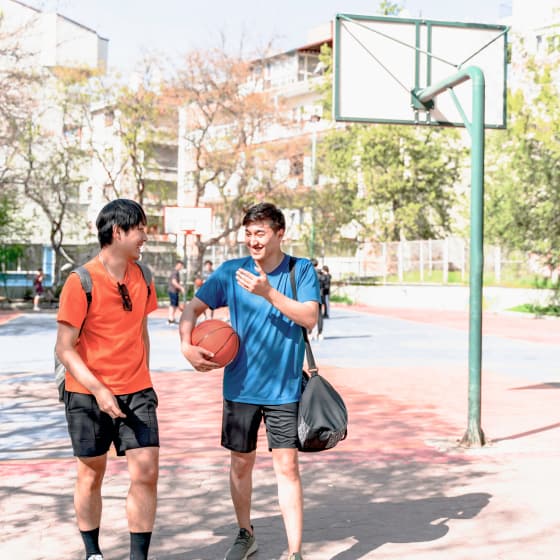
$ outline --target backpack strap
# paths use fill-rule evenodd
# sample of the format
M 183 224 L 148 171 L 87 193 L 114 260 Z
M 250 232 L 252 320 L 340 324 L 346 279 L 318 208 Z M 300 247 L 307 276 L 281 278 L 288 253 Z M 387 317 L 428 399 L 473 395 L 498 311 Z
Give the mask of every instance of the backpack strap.
M 309 371 L 311 375 L 316 375 L 318 372 L 318 368 L 315 361 L 308 336 L 307 330 L 305 327 L 301 326 L 303 337 L 305 344 L 306 355 Z M 289 266 L 290 280 L 294 299 L 297 300 L 297 291 L 295 273 L 295 264 L 297 259 L 290 255 Z
M 77 274 L 80 280 L 82 288 L 86 296 L 87 305 L 86 314 L 83 320 L 82 324 L 80 328 L 80 335 L 82 331 L 85 323 L 85 322 L 92 300 L 92 281 L 91 276 L 88 270 L 84 266 L 80 266 L 75 269 L 72 272 Z
M 151 294 L 151 291 L 152 273 L 151 269 L 146 264 L 141 262 L 142 261 L 136 261 L 136 263 L 139 267 L 142 273 L 143 278 L 146 283 L 148 291 L 148 298 Z

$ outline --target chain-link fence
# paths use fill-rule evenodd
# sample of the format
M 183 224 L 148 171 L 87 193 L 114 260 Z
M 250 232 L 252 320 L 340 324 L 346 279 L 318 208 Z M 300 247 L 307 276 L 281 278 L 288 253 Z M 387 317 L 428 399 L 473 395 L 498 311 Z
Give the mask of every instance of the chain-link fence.
M 332 253 L 317 256 L 321 266 L 328 266 L 334 282 L 375 284 L 380 283 L 432 283 L 436 284 L 469 283 L 469 241 L 462 238 L 454 237 L 441 240 L 421 240 L 396 242 L 362 243 L 353 256 L 333 256 L 336 252 L 333 247 Z M 518 251 L 510 251 L 497 246 L 487 245 L 484 249 L 484 283 L 505 286 L 534 287 L 537 279 L 556 279 L 556 275 L 537 257 Z M 42 246 L 28 246 L 21 257 L 11 270 L 0 270 L 0 295 L 11 297 L 21 297 L 25 294 L 29 295 L 34 274 L 40 260 Z M 176 259 L 185 257 L 176 243 L 165 239 L 150 239 L 143 254 L 143 259 L 152 269 L 158 293 L 166 293 L 168 276 L 173 269 Z M 243 242 L 235 244 L 222 244 L 207 248 L 202 260 L 212 260 L 215 269 L 226 260 L 247 255 L 247 250 Z M 98 244 L 65 247 L 65 251 L 78 264 L 86 262 L 98 252 Z M 305 244 L 289 243 L 284 246 L 284 251 L 297 256 L 309 256 Z M 187 255 L 186 269 L 194 273 L 198 260 L 198 256 Z M 14 278 L 20 278 L 18 283 L 11 283 Z M 66 271 L 71 270 L 72 266 L 67 266 Z M 192 283 L 192 278 L 184 279 Z
M 351 281 L 369 283 L 469 283 L 469 241 L 462 238 L 454 237 L 440 240 L 424 240 L 393 242 L 365 243 L 360 246 L 355 257 L 331 257 L 327 255 L 319 260 L 328 266 L 334 279 L 340 281 Z M 501 285 L 533 285 L 536 277 L 545 277 L 550 275 L 538 260 L 520 251 L 507 250 L 497 246 L 487 245 L 484 249 L 484 283 Z

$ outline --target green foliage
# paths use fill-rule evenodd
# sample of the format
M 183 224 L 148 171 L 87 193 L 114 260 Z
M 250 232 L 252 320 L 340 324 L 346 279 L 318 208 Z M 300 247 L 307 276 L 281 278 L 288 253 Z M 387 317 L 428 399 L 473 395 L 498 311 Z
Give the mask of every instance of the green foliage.
M 349 296 L 345 295 L 341 295 L 331 294 L 329 298 L 331 303 L 341 303 L 349 305 L 353 305 L 354 302 Z
M 337 218 L 347 218 L 338 225 L 356 220 L 362 225 L 362 235 L 384 240 L 441 238 L 452 231 L 452 211 L 458 202 L 455 188 L 460 178 L 461 162 L 464 152 L 455 130 L 423 127 L 407 127 L 391 125 L 371 125 L 355 124 L 343 129 L 335 130 L 321 140 L 318 165 L 320 174 L 331 178 L 331 185 L 326 194 L 326 200 L 336 200 Z
M 322 104 L 324 118 L 328 118 L 328 115 L 332 115 L 332 97 L 333 61 L 333 55 L 331 47 L 326 43 L 321 46 L 319 58 L 321 64 L 324 69 L 322 78 L 316 88 L 316 90 L 321 96 L 321 106 Z
M 515 311 L 525 313 L 530 313 L 539 316 L 560 316 L 560 304 L 553 304 L 545 306 L 541 306 L 532 304 L 522 304 L 522 305 L 511 308 L 510 311 Z
M 402 6 L 397 2 L 392 2 L 388 0 L 382 0 L 379 4 L 378 10 L 381 15 L 388 16 L 398 16 L 402 10 Z
M 14 243 L 14 240 L 22 240 L 25 236 L 25 226 L 21 219 L 18 218 L 17 211 L 17 206 L 14 201 L 14 198 L 5 193 L 0 196 L 0 282 L 3 288 L 4 293 L 7 293 L 6 281 L 7 279 L 5 271 L 16 268 L 18 259 L 23 255 L 24 250 L 24 246 L 18 243 Z
M 461 160 L 463 149 L 459 144 L 457 132 L 450 129 L 438 129 L 426 127 L 408 127 L 389 125 L 359 126 L 355 134 L 361 153 L 360 165 L 365 189 L 364 196 L 361 201 L 362 215 L 366 217 L 368 206 L 375 208 L 375 218 L 369 230 L 384 240 L 441 238 L 452 231 L 451 210 L 458 201 L 455 188 L 460 178 Z
M 521 90 L 510 92 L 508 98 L 509 125 L 507 131 L 496 131 L 489 137 L 486 212 L 486 224 L 487 238 L 491 241 L 532 253 L 553 269 L 560 264 L 560 107 L 558 103 L 560 89 L 555 77 L 560 69 L 560 59 L 538 62 L 528 55 L 526 61 L 526 74 L 531 82 Z
M 311 253 L 317 254 L 336 253 L 335 246 L 340 251 L 350 250 L 353 254 L 355 248 L 356 240 L 348 239 L 342 235 L 341 226 L 348 223 L 353 219 L 357 188 L 355 178 L 351 172 L 352 166 L 352 155 L 348 150 L 344 150 L 345 136 L 335 131 L 330 131 L 318 144 L 318 169 L 321 174 L 328 177 L 337 177 L 337 180 L 323 184 L 319 188 L 314 188 L 303 197 L 303 204 L 313 209 L 313 220 L 315 244 L 315 248 Z M 304 229 L 304 238 L 310 247 L 312 233 L 309 227 Z

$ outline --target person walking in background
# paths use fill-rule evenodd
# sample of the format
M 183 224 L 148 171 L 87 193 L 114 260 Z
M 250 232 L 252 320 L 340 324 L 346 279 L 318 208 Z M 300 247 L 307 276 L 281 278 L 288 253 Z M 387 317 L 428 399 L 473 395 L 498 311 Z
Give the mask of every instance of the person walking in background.
M 44 276 L 42 268 L 38 268 L 35 276 L 33 282 L 34 295 L 33 300 L 33 311 L 40 311 L 40 305 L 39 307 L 40 300 L 43 295 L 44 291 L 43 283 L 44 279 Z
M 202 284 L 207 281 L 207 280 L 214 271 L 213 266 L 213 262 L 210 260 L 206 260 L 204 263 L 203 267 L 202 276 Z M 214 310 L 210 308 L 209 314 L 211 319 L 213 318 L 214 314 Z M 204 314 L 204 318 L 207 318 L 207 313 L 205 310 Z
M 206 260 L 203 265 L 202 278 L 203 282 L 205 282 L 214 271 L 213 266 L 213 262 L 210 260 Z
M 301 375 L 305 348 L 301 327 L 311 329 L 317 321 L 320 297 L 317 277 L 309 260 L 291 257 L 283 253 L 281 245 L 285 231 L 285 218 L 281 211 L 270 203 L 260 203 L 248 209 L 244 217 L 245 240 L 250 256 L 225 262 L 209 277 L 183 311 L 179 327 L 182 353 L 197 371 L 208 371 L 219 367 L 212 360 L 212 353 L 191 344 L 191 333 L 198 316 L 207 309 L 228 306 L 232 325 L 239 335 L 241 345 L 236 358 L 224 370 L 223 387 L 222 446 L 230 450 L 230 489 L 239 529 L 237 537 L 224 560 L 244 560 L 258 549 L 251 518 L 252 475 L 256 457 L 257 438 L 261 421 L 266 425 L 269 450 L 277 480 L 279 503 L 287 535 L 290 560 L 301 560 L 303 520 L 303 496 L 298 459 L 297 417 L 301 390 Z M 297 299 L 292 292 L 290 277 L 291 262 L 296 275 Z M 264 552 L 263 558 L 271 557 Z
M 329 268 L 326 264 L 322 268 L 322 278 L 323 282 L 322 293 L 322 312 L 324 318 L 329 318 L 330 308 L 330 293 L 331 279 L 332 277 L 330 273 Z
M 176 314 L 180 307 L 179 300 L 179 294 L 184 294 L 185 290 L 181 282 L 180 274 L 183 267 L 183 262 L 178 259 L 173 270 L 170 274 L 168 280 L 168 293 L 169 297 L 168 320 L 168 324 L 171 325 L 176 323 Z
M 126 504 L 130 541 L 130 560 L 147 560 L 156 511 L 159 452 L 159 438 L 157 418 L 157 396 L 152 386 L 149 369 L 149 340 L 147 315 L 158 307 L 153 280 L 148 287 L 141 268 L 136 263 L 146 239 L 146 216 L 141 206 L 132 200 L 117 199 L 104 206 L 96 221 L 100 246 L 100 254 L 84 265 L 92 278 L 92 299 L 89 307 L 78 274 L 70 274 L 62 290 L 60 299 L 56 353 L 66 369 L 64 400 L 68 429 L 77 466 L 74 502 L 77 520 L 88 560 L 103 560 L 99 539 L 102 505 L 102 485 L 107 465 L 107 454 L 112 443 L 118 456 L 126 456 L 130 481 Z
M 311 259 L 316 276 L 317 275 L 320 293 L 320 304 L 318 310 L 318 316 L 316 324 L 314 328 L 309 331 L 310 340 L 323 340 L 323 312 L 322 314 L 323 297 L 324 281 L 322 271 L 319 267 L 317 259 Z

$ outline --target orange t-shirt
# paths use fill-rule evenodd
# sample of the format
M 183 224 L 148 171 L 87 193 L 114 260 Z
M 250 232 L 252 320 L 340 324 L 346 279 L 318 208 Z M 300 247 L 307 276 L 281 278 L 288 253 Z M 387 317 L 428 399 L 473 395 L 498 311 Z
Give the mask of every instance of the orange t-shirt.
M 85 265 L 92 278 L 92 301 L 88 312 L 86 296 L 77 274 L 71 274 L 67 280 L 61 293 L 57 321 L 66 323 L 79 329 L 85 317 L 85 323 L 76 348 L 80 356 L 93 374 L 116 395 L 128 394 L 152 387 L 143 337 L 143 323 L 145 316 L 157 308 L 157 296 L 152 280 L 150 297 L 140 267 L 133 263 L 129 263 L 124 283 L 128 289 L 132 303 L 132 311 L 124 311 L 121 297 L 115 281 L 109 277 L 97 256 Z M 70 374 L 66 372 L 66 391 L 89 394 L 90 392 L 84 387 Z

